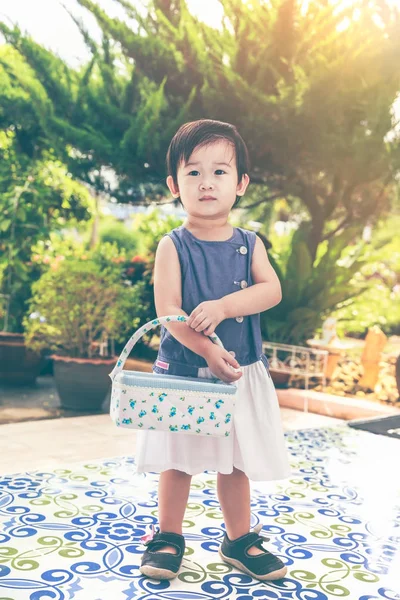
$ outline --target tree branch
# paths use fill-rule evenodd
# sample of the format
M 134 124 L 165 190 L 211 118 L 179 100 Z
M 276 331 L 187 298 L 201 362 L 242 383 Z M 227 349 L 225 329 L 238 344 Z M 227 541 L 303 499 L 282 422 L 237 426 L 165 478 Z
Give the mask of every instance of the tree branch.
M 322 237 L 321 241 L 325 241 L 330 239 L 347 224 L 351 222 L 351 215 L 352 214 L 348 213 L 339 225 L 333 230 L 328 233 L 324 236 Z

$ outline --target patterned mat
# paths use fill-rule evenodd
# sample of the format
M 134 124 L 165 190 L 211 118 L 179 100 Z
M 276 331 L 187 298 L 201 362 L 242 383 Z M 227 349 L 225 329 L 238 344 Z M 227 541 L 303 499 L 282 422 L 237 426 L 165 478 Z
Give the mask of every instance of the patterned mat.
M 400 522 L 399 441 L 341 427 L 290 432 L 286 437 L 292 460 L 293 476 L 286 481 L 252 484 L 252 525 L 263 523 L 263 534 L 271 539 L 265 547 L 281 557 L 288 567 L 287 577 L 276 582 L 261 583 L 221 562 L 217 552 L 224 530 L 216 495 L 215 474 L 207 473 L 194 478 L 184 524 L 187 550 L 179 577 L 171 582 L 155 582 L 142 577 L 138 569 L 142 550 L 140 540 L 150 524 L 157 523 L 157 476 L 137 476 L 132 458 L 116 458 L 45 472 L 37 471 L 0 478 L 0 600 L 128 600 L 136 598 L 151 600 L 259 599 L 324 600 L 347 597 L 351 600 L 400 600 Z

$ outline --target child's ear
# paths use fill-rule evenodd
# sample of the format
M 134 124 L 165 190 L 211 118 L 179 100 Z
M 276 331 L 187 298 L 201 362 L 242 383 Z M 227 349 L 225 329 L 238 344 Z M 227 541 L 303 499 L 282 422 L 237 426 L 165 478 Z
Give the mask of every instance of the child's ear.
M 179 189 L 177 183 L 176 185 L 172 176 L 168 176 L 166 180 L 167 185 L 171 193 L 174 198 L 178 198 L 180 195 Z
M 243 174 L 241 181 L 238 183 L 237 188 L 237 195 L 241 196 L 245 194 L 247 188 L 250 182 L 250 180 L 248 174 Z

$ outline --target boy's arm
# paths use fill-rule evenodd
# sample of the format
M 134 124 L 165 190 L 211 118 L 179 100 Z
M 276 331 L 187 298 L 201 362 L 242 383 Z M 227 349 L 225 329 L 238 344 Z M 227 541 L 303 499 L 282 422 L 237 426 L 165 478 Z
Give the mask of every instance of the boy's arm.
M 278 304 L 282 300 L 281 285 L 279 279 L 269 261 L 267 253 L 261 239 L 257 236 L 252 259 L 251 270 L 253 285 L 245 289 L 227 295 L 218 300 L 203 302 L 191 313 L 188 323 L 190 327 L 197 331 L 210 335 L 221 321 L 230 318 L 250 315 L 262 312 Z
M 181 288 L 182 284 L 180 263 L 174 243 L 169 236 L 165 236 L 160 242 L 157 249 L 155 261 L 154 276 L 154 291 L 157 316 L 180 315 L 188 316 L 182 309 L 182 295 Z M 202 334 L 196 332 L 185 324 L 179 323 L 169 323 L 166 327 L 174 337 L 182 344 L 207 360 L 210 351 L 215 345 L 210 339 Z M 228 354 L 229 361 L 233 367 L 238 368 L 240 364 Z

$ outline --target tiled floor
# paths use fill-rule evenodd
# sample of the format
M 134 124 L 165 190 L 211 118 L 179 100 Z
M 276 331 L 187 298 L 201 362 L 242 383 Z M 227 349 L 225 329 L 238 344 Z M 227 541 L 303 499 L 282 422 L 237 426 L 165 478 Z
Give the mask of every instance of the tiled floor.
M 148 524 L 157 522 L 157 477 L 153 475 L 136 475 L 134 463 L 134 434 L 114 427 L 106 415 L 1 426 L 0 471 L 19 474 L 0 476 L 0 600 L 129 600 L 139 598 L 145 600 L 257 600 L 331 600 L 345 597 L 351 600 L 400 600 L 400 483 L 397 467 L 400 441 L 355 430 L 322 417 L 283 411 L 287 445 L 291 456 L 292 476 L 285 481 L 252 484 L 252 525 L 263 522 L 263 534 L 270 538 L 265 547 L 281 557 L 288 567 L 288 574 L 284 579 L 271 583 L 261 583 L 221 562 L 217 552 L 224 528 L 216 496 L 214 473 L 207 473 L 194 477 L 184 525 L 187 550 L 179 577 L 172 582 L 153 582 L 140 576 L 138 566 L 143 548 L 139 541 Z M 297 430 L 298 425 L 312 428 Z

